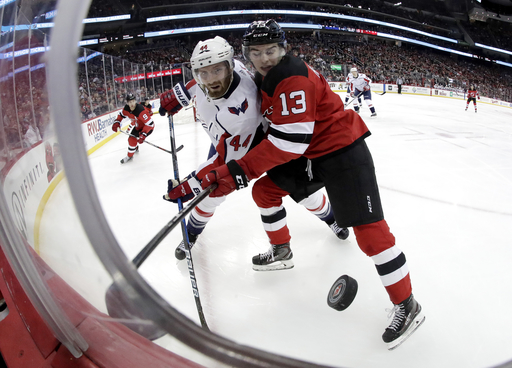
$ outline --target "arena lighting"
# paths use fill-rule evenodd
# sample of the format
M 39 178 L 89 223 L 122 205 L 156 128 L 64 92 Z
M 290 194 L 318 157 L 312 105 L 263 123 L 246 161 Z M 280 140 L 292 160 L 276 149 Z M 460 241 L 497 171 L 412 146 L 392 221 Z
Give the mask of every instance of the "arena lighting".
M 485 45 L 484 44 L 476 43 L 475 41 L 475 46 L 487 49 L 494 51 L 495 51 L 503 53 L 510 55 L 512 55 L 512 52 L 502 49 Z
M 309 11 L 287 10 L 264 9 L 260 10 L 241 10 L 219 11 L 200 13 L 185 14 L 148 18 L 146 19 L 147 23 L 183 19 L 194 19 L 208 17 L 243 15 L 254 14 L 274 14 L 278 16 L 285 15 L 301 15 L 318 17 L 343 19 L 367 23 L 399 29 L 429 37 L 434 38 L 453 43 L 458 43 L 457 40 L 425 32 L 415 29 L 391 23 L 370 19 L 353 16 L 338 14 Z
M 143 37 L 148 38 L 180 34 L 213 31 L 235 29 L 245 29 L 249 26 L 249 22 L 244 24 L 237 24 L 225 25 L 213 26 L 195 27 L 176 29 L 167 30 L 151 32 L 145 32 Z M 281 28 L 290 28 L 313 29 L 322 29 L 322 26 L 318 24 L 316 25 L 301 23 L 280 23 Z
M 0 8 L 1 8 L 11 3 L 17 1 L 15 0 L 0 0 Z
M 400 2 L 396 3 L 392 6 L 399 6 L 403 4 Z

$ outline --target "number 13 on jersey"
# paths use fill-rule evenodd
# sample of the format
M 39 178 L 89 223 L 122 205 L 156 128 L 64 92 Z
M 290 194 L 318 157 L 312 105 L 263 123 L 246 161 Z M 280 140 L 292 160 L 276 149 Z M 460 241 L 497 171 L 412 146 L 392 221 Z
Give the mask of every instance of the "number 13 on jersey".
M 298 114 L 302 113 L 306 111 L 306 104 L 305 93 L 302 89 L 298 91 L 289 92 L 288 96 L 284 92 L 279 95 L 282 105 L 282 113 L 281 111 L 282 116 L 289 116 L 291 111 L 292 114 Z

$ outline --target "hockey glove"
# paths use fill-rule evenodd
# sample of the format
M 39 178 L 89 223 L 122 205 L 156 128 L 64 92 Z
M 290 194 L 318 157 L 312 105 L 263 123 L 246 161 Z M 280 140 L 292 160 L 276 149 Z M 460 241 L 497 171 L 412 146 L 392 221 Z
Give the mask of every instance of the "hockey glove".
M 186 179 L 185 179 L 180 183 L 176 180 L 172 179 L 168 180 L 168 193 L 163 196 L 163 199 L 175 203 L 180 199 L 185 202 L 193 198 L 202 191 L 201 184 L 192 172 Z
M 120 130 L 120 122 L 116 121 L 112 126 L 112 130 L 115 132 L 118 132 L 116 131 Z
M 364 91 L 369 91 L 370 90 L 370 86 L 369 85 L 365 85 L 367 86 L 364 86 Z
M 161 94 L 160 97 L 160 102 L 161 108 L 167 112 L 171 115 L 176 114 L 181 108 L 189 105 L 190 103 L 191 97 L 187 89 L 183 83 L 179 82 L 170 90 Z M 162 115 L 162 109 L 159 110 L 160 115 Z
M 141 133 L 138 138 L 138 144 L 140 144 L 144 143 L 145 139 L 147 138 L 147 134 L 145 133 Z
M 236 190 L 244 188 L 248 186 L 248 181 L 245 173 L 243 169 L 235 160 L 230 160 L 227 164 L 220 166 L 206 175 L 201 184 L 204 189 L 214 183 L 218 183 L 218 187 L 209 195 L 212 197 L 221 197 L 229 194 Z

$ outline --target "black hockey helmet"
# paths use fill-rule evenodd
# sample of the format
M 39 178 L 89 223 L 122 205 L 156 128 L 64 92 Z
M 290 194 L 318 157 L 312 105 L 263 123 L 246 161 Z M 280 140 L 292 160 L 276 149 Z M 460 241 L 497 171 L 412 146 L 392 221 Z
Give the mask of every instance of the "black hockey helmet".
M 136 99 L 134 94 L 132 93 L 128 93 L 126 96 L 126 100 L 127 102 L 131 100 L 135 100 Z
M 248 55 L 249 47 L 255 45 L 261 45 L 275 43 L 277 43 L 286 50 L 286 43 L 285 34 L 278 23 L 273 18 L 265 21 L 253 21 L 246 30 L 243 36 L 243 40 L 242 44 L 244 57 L 249 61 Z

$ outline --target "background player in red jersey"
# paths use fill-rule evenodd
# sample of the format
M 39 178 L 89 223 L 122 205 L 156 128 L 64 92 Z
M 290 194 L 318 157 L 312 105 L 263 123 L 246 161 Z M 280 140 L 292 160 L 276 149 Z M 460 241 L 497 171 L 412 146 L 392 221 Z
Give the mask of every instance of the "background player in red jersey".
M 123 109 L 116 118 L 114 124 L 112 125 L 112 129 L 115 133 L 120 129 L 122 120 L 126 118 L 133 119 L 127 132 L 132 135 L 128 139 L 128 151 L 127 156 L 119 161 L 123 164 L 131 160 L 133 156 L 138 150 L 138 145 L 143 143 L 147 136 L 153 132 L 154 127 L 154 123 L 149 112 L 143 105 L 136 102 L 135 97 L 132 93 L 128 93 L 126 97 L 127 104 L 125 105 Z
M 246 31 L 243 40 L 243 54 L 257 69 L 256 80 L 262 96 L 262 110 L 270 123 L 268 136 L 242 158 L 218 167 L 204 177 L 201 187 L 205 188 L 214 183 L 219 184 L 212 196 L 225 195 L 247 186 L 249 180 L 255 179 L 273 167 L 303 156 L 310 160 L 309 170 L 312 183 L 322 183 L 327 191 L 338 226 L 353 227 L 359 248 L 374 261 L 376 269 L 394 306 L 394 319 L 381 337 L 392 349 L 402 343 L 425 320 L 420 304 L 414 299 L 407 262 L 404 254 L 395 244 L 395 240 L 384 218 L 372 157 L 364 139 L 371 134 L 358 114 L 351 110 L 344 111 L 343 102 L 330 88 L 324 77 L 315 71 L 299 58 L 286 55 L 286 42 L 284 33 L 274 20 L 253 22 Z M 268 252 L 273 254 L 272 260 L 287 257 L 290 251 L 286 248 L 275 247 Z
M 150 103 L 150 99 L 147 97 L 145 97 L 143 102 L 141 103 L 148 112 L 151 117 L 153 115 L 152 104 Z
M 473 101 L 474 106 L 475 110 L 475 113 L 477 113 L 476 98 L 480 99 L 479 93 L 477 92 L 475 87 L 473 86 L 475 85 L 470 85 L 470 87 L 467 93 L 468 98 L 467 101 L 465 110 L 466 112 L 471 101 Z

